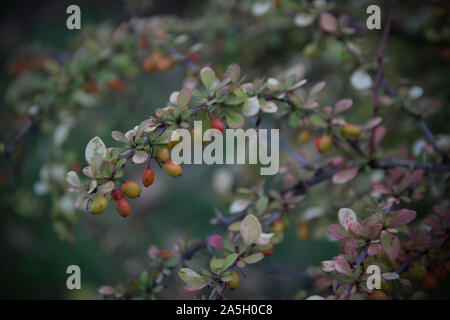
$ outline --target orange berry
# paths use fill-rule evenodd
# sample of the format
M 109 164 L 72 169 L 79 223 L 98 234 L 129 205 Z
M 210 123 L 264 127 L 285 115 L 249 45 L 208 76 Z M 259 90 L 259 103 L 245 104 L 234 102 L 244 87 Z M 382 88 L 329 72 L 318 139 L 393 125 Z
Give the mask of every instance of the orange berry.
M 132 198 L 137 198 L 140 194 L 141 189 L 139 184 L 135 181 L 131 180 L 126 180 L 122 186 L 122 190 L 127 197 Z
M 174 256 L 172 252 L 168 250 L 159 250 L 159 254 L 165 257 L 170 258 Z
M 300 223 L 297 228 L 297 235 L 299 239 L 304 240 L 308 239 L 309 237 L 309 222 L 307 221 Z
M 302 131 L 301 131 L 298 137 L 298 141 L 302 143 L 306 143 L 310 138 L 310 132 L 308 130 L 304 130 Z
M 425 266 L 422 264 L 418 262 L 414 262 L 409 268 L 409 270 L 408 270 L 411 275 L 412 278 L 419 281 L 423 280 L 426 274 L 427 274 L 427 270 Z
M 375 290 L 368 296 L 368 300 L 389 300 L 389 297 L 383 291 L 379 290 Z
M 448 260 L 444 262 L 444 267 L 449 273 L 450 271 L 450 260 Z
M 182 173 L 182 167 L 177 163 L 171 160 L 165 161 L 164 168 L 169 175 L 173 177 L 177 177 L 181 175 Z
M 197 63 L 199 61 L 199 57 L 198 54 L 194 53 L 193 53 L 189 55 L 189 59 L 194 63 Z
M 157 64 L 155 60 L 150 56 L 150 57 L 145 58 L 143 62 L 143 69 L 148 72 L 152 72 L 156 70 L 156 68 Z
M 437 279 L 442 282 L 446 280 L 447 278 L 447 273 L 443 266 L 438 266 L 434 268 L 433 272 Z
M 161 162 L 165 162 L 165 161 L 169 160 L 169 152 L 168 148 L 163 148 L 165 149 L 156 149 L 155 151 L 155 155 Z
M 427 273 L 424 278 L 423 281 L 423 288 L 427 291 L 433 291 L 437 290 L 438 286 L 438 280 L 436 277 L 433 273 Z
M 125 217 L 127 217 L 130 213 L 131 209 L 129 204 L 125 199 L 121 199 L 116 202 L 116 209 L 120 216 Z
M 165 71 L 169 70 L 173 67 L 174 63 L 172 58 L 170 57 L 162 57 L 157 63 L 157 69 L 160 71 Z
M 359 136 L 361 131 L 360 132 L 360 128 L 356 125 L 354 124 L 345 124 L 342 129 L 343 134 L 347 136 L 352 137 L 354 138 Z
M 236 271 L 233 270 L 232 272 L 233 278 L 234 279 L 229 282 L 228 283 L 229 288 L 234 289 L 236 289 L 239 285 L 239 277 Z
M 153 184 L 154 178 L 154 173 L 152 169 L 150 168 L 146 168 L 143 173 L 142 176 L 142 184 L 146 187 L 147 187 Z
M 272 246 L 270 247 L 265 249 L 261 251 L 264 255 L 264 256 L 268 256 L 272 255 L 274 251 L 274 247 Z
M 141 34 L 139 37 L 138 42 L 138 47 L 142 49 L 146 47 L 147 47 L 148 43 L 147 38 L 145 34 Z
M 98 87 L 96 82 L 92 80 L 89 80 L 86 85 L 86 90 L 87 92 L 91 92 L 93 93 L 98 91 Z
M 325 135 L 321 137 L 317 137 L 315 140 L 315 144 L 317 151 L 321 152 L 322 153 L 326 151 L 331 148 L 332 143 L 332 139 L 331 136 L 327 135 Z
M 272 227 L 273 231 L 277 232 L 281 232 L 283 231 L 285 227 L 282 219 L 280 218 L 276 219 L 273 223 L 273 225 Z
M 122 79 L 119 77 L 118 76 L 115 80 L 111 81 L 107 84 L 108 87 L 113 90 L 119 92 L 123 91 L 124 87 L 124 83 Z

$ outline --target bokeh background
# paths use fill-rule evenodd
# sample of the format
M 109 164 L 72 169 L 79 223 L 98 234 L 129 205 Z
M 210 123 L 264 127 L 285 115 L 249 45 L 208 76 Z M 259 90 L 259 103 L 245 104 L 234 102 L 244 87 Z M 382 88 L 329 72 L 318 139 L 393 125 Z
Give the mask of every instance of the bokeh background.
M 232 177 L 232 187 L 251 187 L 259 178 L 254 169 L 241 166 L 184 166 L 182 179 L 169 179 L 162 170 L 156 170 L 156 183 L 150 188 L 144 190 L 140 201 L 132 201 L 133 213 L 126 219 L 119 217 L 112 206 L 101 216 L 95 216 L 83 211 L 76 212 L 78 222 L 73 229 L 74 242 L 62 237 L 53 219 L 53 204 L 59 196 L 36 194 L 35 185 L 40 177 L 40 165 L 48 156 L 51 145 L 52 128 L 35 128 L 20 145 L 17 157 L 0 159 L 0 249 L 0 299 L 85 299 L 100 298 L 97 289 L 100 285 L 117 283 L 135 278 L 149 265 L 147 250 L 152 243 L 163 249 L 171 249 L 176 238 L 184 235 L 201 238 L 211 231 L 210 221 L 215 207 L 226 213 L 231 199 L 216 186 L 220 175 Z M 8 66 L 16 54 L 42 47 L 63 52 L 75 46 L 83 29 L 107 22 L 114 26 L 135 16 L 171 14 L 190 19 L 209 15 L 204 1 L 77 1 L 55 0 L 51 1 L 5 1 L 0 4 L 0 94 L 4 102 L 8 85 L 14 80 Z M 223 50 L 214 63 L 223 68 L 229 63 L 238 62 L 249 75 L 274 74 L 299 62 L 304 66 L 306 77 L 312 81 L 327 79 L 327 92 L 323 98 L 325 104 L 343 97 L 352 97 L 358 107 L 352 116 L 356 122 L 370 117 L 370 94 L 354 93 L 348 81 L 347 59 L 337 44 L 331 41 L 322 45 L 315 60 L 304 56 L 302 49 L 313 37 L 308 32 L 293 28 L 254 37 L 244 42 L 239 32 L 224 24 L 217 33 L 209 36 L 211 44 L 220 39 Z M 294 211 L 283 242 L 277 246 L 275 253 L 250 270 L 241 290 L 231 293 L 231 298 L 278 299 L 295 298 L 301 288 L 312 290 L 312 280 L 308 275 L 308 267 L 337 254 L 340 246 L 324 236 L 325 224 L 307 237 L 299 238 L 296 226 L 307 208 L 320 207 L 329 217 L 328 222 L 334 220 L 340 203 L 329 199 L 339 195 L 327 192 L 327 184 L 316 188 L 312 196 Z M 448 133 L 449 110 L 448 105 L 450 78 L 448 36 L 432 42 L 417 27 L 438 19 L 433 11 L 437 1 L 429 6 L 421 1 L 410 1 L 401 10 L 388 47 L 390 57 L 387 68 L 393 75 L 400 75 L 406 84 L 426 86 L 427 94 L 442 102 L 441 115 L 430 119 L 434 131 Z M 100 136 L 108 146 L 115 144 L 110 135 L 111 130 L 127 130 L 165 104 L 171 92 L 180 89 L 186 75 L 184 68 L 178 66 L 166 73 L 143 74 L 126 84 L 125 92 L 108 94 L 95 109 L 79 113 L 81 118 L 65 143 L 70 158 L 84 166 L 84 148 L 92 136 Z M 65 26 L 67 5 L 77 3 L 82 9 L 82 31 L 68 31 Z M 66 287 L 66 267 L 73 264 L 79 265 L 82 272 L 82 289 L 69 291 Z M 181 281 L 174 275 L 161 297 L 173 299 L 190 298 L 191 294 L 183 291 Z M 2 102 L 1 130 L 2 141 L 10 141 L 17 130 L 10 130 L 13 116 Z M 396 114 L 391 114 L 386 123 L 396 128 L 385 138 L 387 145 L 396 143 L 399 135 L 409 133 L 411 122 L 396 127 Z M 338 10 L 365 18 L 366 1 L 350 1 L 338 4 Z M 379 33 L 368 34 L 364 50 L 376 49 Z M 420 137 L 420 131 L 406 135 L 406 143 L 412 143 Z M 139 180 L 140 169 L 126 172 L 128 177 Z M 239 21 L 240 27 L 245 29 L 250 21 Z M 191 266 L 206 261 L 200 256 Z M 426 199 L 417 205 L 425 207 L 429 204 Z M 443 10 L 449 9 L 442 1 Z

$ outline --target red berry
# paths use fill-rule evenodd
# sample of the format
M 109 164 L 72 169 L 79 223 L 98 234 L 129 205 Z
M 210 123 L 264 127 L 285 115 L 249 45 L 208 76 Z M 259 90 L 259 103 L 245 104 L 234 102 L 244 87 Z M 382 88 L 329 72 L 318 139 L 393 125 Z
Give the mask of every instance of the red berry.
M 274 247 L 272 246 L 270 247 L 265 249 L 261 251 L 264 255 L 264 256 L 268 256 L 272 255 L 274 251 Z
M 327 135 L 325 135 L 321 137 L 317 137 L 315 140 L 315 144 L 317 151 L 321 152 L 321 153 L 326 151 L 330 148 L 332 144 L 332 140 L 331 136 Z
M 115 91 L 119 92 L 123 91 L 124 87 L 124 81 L 119 77 L 118 76 L 115 80 L 111 81 L 107 84 L 109 88 Z
M 199 60 L 199 56 L 195 53 L 193 53 L 189 55 L 189 59 L 194 63 L 197 63 Z
M 438 266 L 434 268 L 433 272 L 437 279 L 442 282 L 446 280 L 447 278 L 447 274 L 443 266 Z
M 444 267 L 449 273 L 450 271 L 450 260 L 448 260 L 444 262 Z
M 389 300 L 389 297 L 383 291 L 379 290 L 374 290 L 373 293 L 372 293 L 368 296 L 368 300 Z
M 114 201 L 117 201 L 124 198 L 124 194 L 122 190 L 118 188 L 116 188 L 111 191 L 111 196 Z
M 222 131 L 220 132 L 224 132 L 225 128 L 224 124 L 221 119 L 217 118 L 218 117 L 213 117 L 212 119 L 211 117 L 210 124 L 211 128 L 213 128 Z
M 150 168 L 146 168 L 148 169 L 145 169 L 142 175 L 142 184 L 146 187 L 147 187 L 153 184 L 154 178 L 154 173 L 152 169 Z
M 436 277 L 433 273 L 427 273 L 423 281 L 423 286 L 426 291 L 433 291 L 437 290 L 438 285 L 438 281 Z
M 131 209 L 129 204 L 125 199 L 121 199 L 116 202 L 116 209 L 120 216 L 125 217 L 127 217 L 130 213 Z

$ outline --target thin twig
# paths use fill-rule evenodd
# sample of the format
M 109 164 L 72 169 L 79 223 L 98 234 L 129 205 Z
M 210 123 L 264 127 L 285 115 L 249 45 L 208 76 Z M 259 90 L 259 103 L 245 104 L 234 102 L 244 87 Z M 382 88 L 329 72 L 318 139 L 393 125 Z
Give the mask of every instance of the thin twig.
M 280 148 L 281 148 L 287 152 L 298 162 L 305 168 L 309 170 L 315 170 L 315 168 L 304 158 L 299 154 L 292 149 L 286 142 L 285 140 L 281 139 L 280 142 Z
M 367 255 L 368 249 L 368 245 L 364 245 L 360 253 L 356 259 L 354 265 L 357 266 L 361 265 L 362 263 L 365 259 Z M 344 299 L 346 300 L 349 298 L 351 289 L 353 285 L 354 284 L 350 283 L 348 284 L 347 285 L 345 291 Z
M 373 113 L 372 117 L 376 117 L 378 114 L 378 106 L 379 102 L 378 95 L 381 83 L 383 71 L 383 63 L 384 55 L 391 26 L 393 15 L 393 10 L 397 0 L 392 0 L 389 5 L 388 14 L 386 22 L 380 43 L 377 55 L 377 69 L 375 79 L 375 83 L 372 89 L 373 101 Z M 371 138 L 370 149 L 372 154 L 375 153 L 376 147 L 375 139 L 376 127 L 372 129 Z
M 16 144 L 21 140 L 24 135 L 30 131 L 33 126 L 34 122 L 32 117 L 30 117 L 27 122 L 18 133 L 14 138 L 13 140 L 4 153 L 6 157 L 9 157 L 11 154 Z

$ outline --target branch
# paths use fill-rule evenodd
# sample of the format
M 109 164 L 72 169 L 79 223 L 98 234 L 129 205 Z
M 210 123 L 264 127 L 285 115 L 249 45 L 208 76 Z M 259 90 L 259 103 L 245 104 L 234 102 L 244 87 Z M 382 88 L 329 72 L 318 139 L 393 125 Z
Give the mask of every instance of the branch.
M 365 258 L 366 258 L 368 250 L 368 246 L 367 244 L 363 246 L 361 251 L 355 261 L 355 266 L 357 266 L 361 265 Z M 346 286 L 344 299 L 347 300 L 349 297 L 351 288 L 353 285 L 354 284 L 350 283 Z
M 304 167 L 309 170 L 314 170 L 315 168 L 305 159 L 299 154 L 292 149 L 286 142 L 284 139 L 280 140 L 280 147 L 287 152 L 298 162 Z
M 27 122 L 24 127 L 20 130 L 11 143 L 5 151 L 4 153 L 6 157 L 9 157 L 11 155 L 12 151 L 17 143 L 21 140 L 24 135 L 30 131 L 33 126 L 34 122 L 32 117 L 29 117 L 28 121 Z
M 376 163 L 373 167 L 381 169 L 390 169 L 400 167 L 404 167 L 414 169 L 422 169 L 428 171 L 450 171 L 450 164 L 431 163 L 425 162 L 421 162 L 406 160 L 382 159 L 381 161 Z
M 372 89 L 373 101 L 373 117 L 376 117 L 378 113 L 378 94 L 380 87 L 382 78 L 383 70 L 383 62 L 384 54 L 391 26 L 393 15 L 393 10 L 397 0 L 391 0 L 388 11 L 388 15 L 384 29 L 383 34 L 381 39 L 377 56 L 377 68 L 375 80 L 375 83 Z M 372 129 L 370 149 L 371 147 L 371 153 L 375 153 L 376 147 L 375 140 L 375 136 L 376 128 Z

